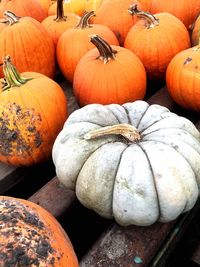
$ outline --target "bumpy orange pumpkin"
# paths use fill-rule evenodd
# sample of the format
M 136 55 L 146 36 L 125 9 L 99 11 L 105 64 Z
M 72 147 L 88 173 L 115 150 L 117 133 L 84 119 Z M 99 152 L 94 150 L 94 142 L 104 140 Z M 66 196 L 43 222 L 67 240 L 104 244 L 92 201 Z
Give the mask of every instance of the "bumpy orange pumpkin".
M 169 63 L 174 56 L 181 51 L 190 47 L 190 37 L 188 32 L 185 26 L 179 19 L 172 15 L 168 13 L 161 13 L 154 16 L 152 14 L 138 10 L 136 5 L 132 5 L 129 10 L 132 14 L 137 16 L 142 19 L 136 23 L 130 30 L 126 37 L 125 41 L 124 46 L 134 52 L 141 60 L 146 68 L 147 74 L 150 79 L 165 79 L 165 75 L 166 69 Z
M 73 87 L 76 98 L 81 106 L 94 103 L 107 104 L 115 103 L 120 104 L 133 101 L 144 97 L 146 90 L 146 73 L 143 65 L 137 56 L 128 49 L 118 46 L 111 46 L 103 39 L 96 35 L 91 35 L 91 42 L 97 47 L 87 52 L 80 60 L 76 68 L 74 75 Z
M 8 10 L 14 13 L 18 16 L 24 17 L 25 16 L 29 16 L 41 22 L 47 15 L 47 14 L 45 11 L 38 2 L 39 1 L 33 0 L 1 0 L 0 3 L 0 17 L 3 17 L 3 13 Z
M 200 11 L 200 0 L 152 0 L 151 11 L 154 14 L 162 12 L 167 12 L 172 14 L 177 17 L 184 23 L 187 28 L 194 22 L 198 15 Z
M 136 23 L 137 19 L 136 16 L 133 16 L 127 12 L 130 5 L 134 3 L 137 4 L 140 9 L 142 9 L 142 6 L 139 1 L 135 0 L 104 0 L 100 7 L 98 8 L 96 12 L 96 16 L 93 23 L 106 25 L 108 27 L 113 31 L 118 39 L 120 45 L 123 45 L 125 37 L 132 26 Z
M 199 43 L 200 33 L 200 15 L 195 22 L 194 27 L 192 31 L 192 37 L 191 35 L 192 42 L 192 46 L 194 46 L 198 44 Z
M 94 15 L 94 11 L 92 11 L 85 14 L 81 19 L 79 24 L 75 28 L 67 30 L 61 37 L 58 43 L 57 48 L 57 58 L 58 64 L 64 76 L 71 82 L 73 81 L 74 72 L 77 65 L 81 57 L 88 51 L 95 46 L 89 41 L 89 35 L 93 34 L 97 34 L 99 35 L 111 44 L 115 45 L 119 45 L 118 41 L 116 37 L 112 31 L 107 27 L 103 25 L 93 24 L 89 24 L 90 17 Z
M 30 266 L 28 267 L 40 266 L 51 267 L 49 266 L 60 267 L 64 267 L 68 266 L 73 267 L 78 267 L 78 260 L 69 237 L 60 224 L 49 212 L 40 206 L 28 200 L 5 196 L 0 196 L 0 222 L 1 226 L 0 231 L 0 266 Z
M 4 29 L 0 31 L 0 63 L 2 62 L 2 58 L 7 55 L 10 55 L 12 59 L 14 64 L 16 65 L 20 72 L 28 71 L 32 71 L 41 73 L 48 76 L 48 77 L 53 78 L 55 74 L 55 48 L 52 39 L 48 33 L 40 23 L 33 18 L 27 17 L 20 18 L 12 13 L 7 11 L 5 15 L 9 23 L 7 25 Z M 0 77 L 3 77 L 2 67 L 0 67 Z
M 66 16 L 64 16 L 63 4 L 63 0 L 57 0 L 57 16 L 51 15 L 53 16 L 48 16 L 44 21 L 43 19 L 42 24 L 44 27 L 48 32 L 52 38 L 54 42 L 55 45 L 57 45 L 58 40 L 63 33 L 68 29 L 75 27 L 78 23 L 80 19 L 80 18 L 78 15 L 71 13 L 66 14 Z
M 172 98 L 176 102 L 181 106 L 187 109 L 194 110 L 200 112 L 200 90 L 199 92 L 200 84 L 199 74 L 200 72 L 200 43 L 199 45 L 183 51 L 176 55 L 172 60 L 169 65 L 167 69 L 166 76 L 166 81 L 168 90 Z
M 67 105 L 66 98 L 60 86 L 55 82 L 42 74 L 31 72 L 26 72 L 20 75 L 14 66 L 10 61 L 10 57 L 5 57 L 3 66 L 5 78 L 0 80 L 0 161 L 9 164 L 19 166 L 27 166 L 42 162 L 50 158 L 53 144 L 57 135 L 62 128 L 67 116 Z

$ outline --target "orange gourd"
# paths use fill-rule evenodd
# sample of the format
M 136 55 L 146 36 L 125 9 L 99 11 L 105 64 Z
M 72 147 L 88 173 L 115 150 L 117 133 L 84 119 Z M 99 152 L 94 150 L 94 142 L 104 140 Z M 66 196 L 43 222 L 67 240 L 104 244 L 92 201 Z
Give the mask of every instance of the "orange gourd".
M 194 29 L 193 27 L 191 38 L 192 42 L 192 46 L 194 46 L 198 44 L 199 43 L 200 31 L 200 15 L 195 22 L 194 25 Z
M 178 18 L 184 23 L 187 28 L 194 22 L 198 15 L 200 11 L 200 0 L 152 0 L 151 11 L 154 14 L 162 12 L 167 12 L 172 14 Z
M 73 267 L 78 267 L 78 260 L 70 240 L 66 232 L 52 214 L 42 207 L 30 201 L 23 199 L 6 196 L 0 196 L 0 222 L 1 226 L 0 231 L 0 256 L 0 266 L 43 266 L 48 267 L 52 266 L 57 267 L 64 267 L 68 266 Z
M 69 1 L 64 1 L 63 6 L 65 16 L 68 13 L 72 13 L 76 14 L 80 16 L 82 16 L 86 9 L 86 1 L 88 0 L 67 0 Z M 57 7 L 57 3 L 56 3 L 52 5 L 51 5 L 48 11 L 48 14 L 49 16 L 57 14 L 56 13 Z
M 142 9 L 142 6 L 139 1 L 133 0 L 104 0 L 100 7 L 98 8 L 96 12 L 96 16 L 94 19 L 94 23 L 106 25 L 108 27 L 113 31 L 118 39 L 120 45 L 123 45 L 126 36 L 131 27 L 135 24 L 137 20 L 136 16 L 133 16 L 127 11 L 130 5 L 134 3 L 137 4 L 140 9 Z
M 20 72 L 28 71 L 32 71 L 41 73 L 51 78 L 53 78 L 55 74 L 55 48 L 52 39 L 48 33 L 40 23 L 33 18 L 27 17 L 20 18 L 9 11 L 5 12 L 6 19 L 9 23 L 7 25 L 4 29 L 0 31 L 0 64 L 4 56 L 10 55 L 12 59 L 14 64 L 16 65 Z M 2 67 L 0 67 L 0 77 L 3 77 Z
M 41 74 L 33 72 L 25 72 L 20 75 L 8 56 L 4 60 L 3 67 L 5 76 L 4 79 L 0 79 L 0 161 L 9 164 L 17 166 L 28 166 L 48 160 L 51 156 L 51 152 L 53 144 L 67 117 L 67 105 L 66 98 L 61 88 L 56 82 Z
M 138 10 L 136 5 L 132 5 L 129 10 L 132 14 L 141 18 L 130 30 L 126 37 L 124 45 L 127 49 L 129 49 L 137 55 L 143 63 L 146 69 L 148 78 L 153 80 L 158 79 L 165 80 L 165 75 L 166 69 L 169 63 L 174 56 L 181 51 L 190 47 L 190 37 L 188 32 L 186 28 L 182 22 L 174 16 L 168 13 L 163 13 L 157 14 L 153 16 L 152 14 Z
M 38 2 L 39 1 L 33 0 L 3 0 L 1 1 L 0 2 L 0 18 L 4 17 L 3 16 L 3 13 L 8 10 L 14 13 L 18 16 L 22 17 L 27 16 L 29 16 L 41 22 L 47 15 L 47 14 L 45 11 Z
M 186 109 L 197 111 L 200 112 L 200 90 L 199 92 L 200 84 L 199 74 L 200 72 L 200 43 L 199 45 L 183 51 L 176 55 L 172 60 L 169 65 L 167 69 L 166 76 L 166 82 L 169 93 L 173 100 L 181 106 Z
M 40 4 L 47 14 L 48 14 L 48 9 L 49 11 L 50 6 L 56 2 L 56 0 L 37 0 Z
M 51 15 L 53 16 L 48 16 L 47 18 L 42 21 L 42 25 L 48 32 L 52 38 L 56 47 L 58 40 L 63 33 L 68 29 L 75 27 L 78 23 L 80 19 L 81 18 L 77 15 L 72 13 L 69 13 L 64 16 L 63 4 L 63 0 L 57 0 L 57 16 Z
M 81 57 L 88 51 L 95 47 L 89 40 L 88 36 L 95 33 L 99 35 L 111 44 L 115 45 L 119 45 L 118 41 L 116 37 L 112 31 L 107 27 L 103 25 L 93 24 L 89 24 L 89 20 L 94 14 L 93 10 L 85 14 L 81 19 L 79 24 L 75 28 L 67 30 L 61 37 L 58 43 L 57 48 L 57 61 L 61 71 L 66 78 L 71 82 L 73 81 L 74 72 L 77 65 Z
M 131 102 L 138 99 L 142 99 L 144 97 L 146 90 L 146 73 L 143 65 L 137 56 L 128 49 L 118 46 L 111 46 L 103 39 L 96 35 L 92 35 L 90 38 L 92 43 L 97 47 L 87 52 L 80 60 L 76 68 L 74 75 L 73 87 L 75 96 L 80 106 L 94 103 L 105 104 L 109 104 L 113 103 L 118 104 L 122 104 L 126 102 Z

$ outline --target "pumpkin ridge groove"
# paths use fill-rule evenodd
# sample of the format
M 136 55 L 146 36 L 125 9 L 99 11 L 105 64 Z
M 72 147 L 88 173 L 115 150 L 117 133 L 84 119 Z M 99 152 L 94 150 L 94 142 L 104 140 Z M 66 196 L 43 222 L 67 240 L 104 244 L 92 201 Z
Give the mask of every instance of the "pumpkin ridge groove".
M 123 107 L 126 113 L 128 121 L 128 124 L 131 124 L 131 121 L 130 116 L 128 110 L 124 105 Z
M 176 151 L 182 158 L 184 158 L 185 162 L 186 160 L 187 162 L 190 166 L 193 172 L 195 179 L 196 182 L 199 189 L 199 186 L 197 182 L 198 179 L 196 174 L 194 170 L 188 161 L 186 157 L 184 157 L 185 156 L 181 154 L 176 148 L 176 146 L 171 145 L 163 141 L 159 140 L 152 140 L 154 139 L 150 140 L 151 139 L 143 141 L 141 142 L 150 142 L 148 141 L 152 142 L 156 142 L 155 141 L 159 143 L 161 143 L 170 147 Z M 190 144 L 186 143 L 186 144 L 196 151 Z M 186 206 L 187 206 L 188 201 L 187 199 Z M 183 210 L 184 212 L 185 207 Z M 198 151 L 197 153 L 199 154 Z
M 111 112 L 118 122 L 120 125 L 120 122 L 116 115 L 114 113 L 111 109 L 110 110 L 108 106 L 107 109 Z
M 147 152 L 145 150 L 139 143 L 138 145 L 145 155 L 149 164 L 150 169 L 152 174 L 154 187 L 155 189 L 157 201 L 158 207 L 158 217 L 157 221 L 161 216 L 161 210 L 159 198 L 158 191 L 156 186 L 155 177 L 152 166 L 151 167 L 151 162 Z
M 146 113 L 147 113 L 150 106 L 151 105 L 149 105 L 139 120 L 136 126 L 134 126 L 138 129 L 141 122 Z

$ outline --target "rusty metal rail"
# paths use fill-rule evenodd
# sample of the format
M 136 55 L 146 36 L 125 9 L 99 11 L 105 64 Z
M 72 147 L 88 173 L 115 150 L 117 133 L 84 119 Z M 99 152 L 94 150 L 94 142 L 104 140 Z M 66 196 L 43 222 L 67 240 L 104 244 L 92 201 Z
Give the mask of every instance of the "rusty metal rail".
M 78 249 L 79 242 L 84 249 L 78 252 L 80 267 L 147 267 L 165 266 L 160 264 L 168 257 L 180 238 L 184 233 L 192 219 L 199 210 L 199 203 L 197 203 L 193 210 L 188 213 L 183 215 L 177 220 L 173 222 L 165 224 L 157 223 L 149 227 L 139 227 L 135 226 L 127 227 L 121 227 L 111 220 L 107 220 L 100 218 L 91 212 L 89 216 L 96 221 L 90 223 L 98 228 L 100 224 L 96 223 L 99 219 L 102 224 L 95 237 L 96 239 L 91 241 L 86 244 L 88 240 L 76 240 L 75 250 Z M 82 215 L 77 214 L 80 208 L 83 210 L 83 214 L 88 214 L 85 208 L 80 205 L 77 200 L 74 192 L 65 188 L 59 182 L 56 176 L 52 160 L 41 165 L 28 168 L 16 168 L 0 163 L 0 191 L 1 195 L 9 195 L 11 196 L 25 198 L 42 206 L 48 210 L 59 220 L 70 237 L 74 235 L 69 232 L 73 230 L 73 225 L 69 228 L 65 222 L 70 220 L 71 213 L 75 207 L 73 215 L 76 222 L 74 231 L 83 227 L 85 219 Z M 186 111 L 181 109 L 172 101 L 167 92 L 166 88 L 159 89 L 150 97 L 146 100 L 151 104 L 156 103 L 167 107 L 172 111 L 191 119 L 197 126 L 200 130 L 200 123 L 198 120 L 198 114 Z M 71 85 L 61 79 L 60 83 L 67 97 L 69 114 L 79 108 L 73 95 Z M 199 261 L 200 250 L 198 247 L 193 257 Z M 25 189 L 21 188 L 25 183 Z M 78 209 L 75 208 L 78 204 Z

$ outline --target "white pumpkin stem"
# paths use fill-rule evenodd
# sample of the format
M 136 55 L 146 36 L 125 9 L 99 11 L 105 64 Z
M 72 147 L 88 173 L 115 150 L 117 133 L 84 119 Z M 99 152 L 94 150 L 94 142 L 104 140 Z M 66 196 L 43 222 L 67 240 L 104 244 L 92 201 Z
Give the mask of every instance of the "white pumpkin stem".
M 159 21 L 156 17 L 151 14 L 151 13 L 138 10 L 137 5 L 138 4 L 133 4 L 129 7 L 128 12 L 132 15 L 136 15 L 138 17 L 145 19 L 148 23 L 148 28 L 152 28 L 159 25 Z
M 21 17 L 15 15 L 13 12 L 9 11 L 5 11 L 3 14 L 6 19 L 8 20 L 10 25 L 12 25 L 19 22 L 19 20 Z
M 93 139 L 107 135 L 121 135 L 127 139 L 128 141 L 133 142 L 139 141 L 141 138 L 141 137 L 137 129 L 133 126 L 129 124 L 125 124 L 119 124 L 111 126 L 107 126 L 96 130 L 93 130 L 84 135 L 84 139 L 89 140 Z

